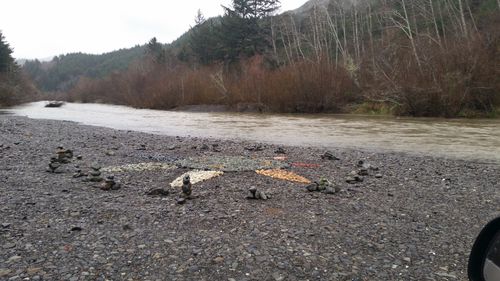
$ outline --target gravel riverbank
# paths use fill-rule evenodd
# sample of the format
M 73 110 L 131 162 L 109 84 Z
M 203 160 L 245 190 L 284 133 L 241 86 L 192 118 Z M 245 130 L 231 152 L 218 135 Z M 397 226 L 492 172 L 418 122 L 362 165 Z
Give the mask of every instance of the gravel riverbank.
M 383 153 L 334 148 L 327 149 L 340 160 L 321 159 L 325 149 L 263 145 L 260 149 L 253 143 L 163 136 L 80 125 L 70 122 L 30 119 L 0 114 L 0 280 L 318 280 L 466 280 L 466 264 L 470 248 L 482 225 L 499 214 L 500 169 L 498 165 L 396 153 Z M 192 186 L 194 198 L 181 205 L 176 203 L 181 191 L 170 187 L 169 183 L 186 172 L 188 168 L 156 169 L 124 169 L 113 174 L 123 187 L 118 190 L 104 191 L 81 179 L 72 177 L 76 165 L 83 171 L 88 171 L 94 162 L 103 167 L 152 162 L 175 164 L 187 159 L 209 159 L 225 156 L 284 161 L 290 171 L 314 181 L 326 178 L 342 190 L 335 194 L 306 191 L 306 184 L 274 179 L 249 171 L 226 172 L 221 176 Z M 59 168 L 64 173 L 47 173 L 48 165 L 58 146 L 73 150 L 74 154 L 83 156 Z M 346 183 L 360 160 L 379 169 L 369 169 L 362 182 Z M 247 200 L 248 189 L 253 186 L 271 196 L 270 200 Z M 171 192 L 166 196 L 149 196 L 147 191 L 162 188 Z

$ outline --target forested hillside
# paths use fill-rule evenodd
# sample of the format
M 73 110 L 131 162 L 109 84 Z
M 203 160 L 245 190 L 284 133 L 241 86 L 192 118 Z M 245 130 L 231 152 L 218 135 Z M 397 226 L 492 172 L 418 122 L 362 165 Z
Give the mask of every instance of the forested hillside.
M 19 67 L 15 62 L 12 56 L 12 47 L 8 44 L 1 31 L 0 32 L 0 107 L 14 105 L 35 98 L 37 92 L 30 82 L 23 75 Z
M 250 108 L 267 111 L 290 112 L 367 112 L 390 113 L 401 115 L 454 117 L 459 116 L 495 116 L 500 105 L 500 2 L 496 0 L 384 0 L 359 1 L 349 0 L 311 1 L 299 9 L 279 15 L 275 14 L 280 2 L 272 0 L 234 0 L 221 17 L 206 20 L 201 12 L 196 15 L 192 29 L 170 45 L 163 45 L 153 40 L 143 50 L 145 56 L 129 65 L 126 71 L 116 72 L 109 75 L 86 75 L 68 92 L 67 99 L 87 102 L 99 101 L 143 107 L 166 109 L 184 105 L 209 104 L 222 104 L 237 108 Z
M 100 55 L 96 55 L 80 53 L 75 53 L 57 56 L 50 61 L 46 62 L 41 62 L 37 60 L 29 60 L 24 63 L 23 69 L 33 80 L 39 89 L 50 92 L 59 91 L 66 91 L 73 87 L 80 77 L 101 78 L 115 71 L 121 71 L 126 70 L 129 65 L 133 60 L 140 59 L 144 51 L 144 47 L 140 46 L 136 46 L 129 49 L 123 49 Z

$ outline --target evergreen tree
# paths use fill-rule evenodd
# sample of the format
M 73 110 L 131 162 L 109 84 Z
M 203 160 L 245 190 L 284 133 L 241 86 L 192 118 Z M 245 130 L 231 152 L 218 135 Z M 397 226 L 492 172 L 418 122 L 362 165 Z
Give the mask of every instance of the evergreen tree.
M 198 26 L 204 23 L 206 20 L 203 14 L 200 9 L 198 9 L 197 14 L 195 17 L 195 25 Z
M 198 15 L 194 22 L 198 23 L 191 29 L 189 40 L 189 46 L 192 51 L 195 55 L 198 61 L 203 64 L 208 64 L 214 61 L 221 60 L 224 58 L 221 52 L 221 45 L 220 34 L 221 30 L 220 25 L 220 18 L 199 21 Z
M 159 64 L 164 64 L 166 61 L 166 53 L 162 45 L 162 44 L 157 41 L 156 37 L 154 37 L 147 43 L 146 54 L 149 56 L 153 59 L 153 61 Z
M 32 96 L 36 94 L 36 92 L 30 84 L 18 70 L 19 68 L 12 56 L 12 50 L 0 30 L 0 107 L 12 105 L 26 101 Z
M 0 32 L 0 73 L 3 72 L 7 72 L 13 69 L 14 63 L 15 65 L 14 60 L 11 55 L 12 54 L 12 50 L 7 42 L 6 42 L 4 37 L 1 31 Z
M 269 34 L 270 30 L 265 19 L 272 14 L 279 8 L 280 0 L 233 0 L 230 7 L 223 6 L 225 12 L 223 17 L 214 19 L 205 20 L 203 15 L 199 9 L 195 19 L 195 24 L 190 33 L 189 44 L 190 48 L 195 55 L 198 61 L 204 64 L 208 64 L 215 61 L 221 61 L 232 62 L 236 61 L 241 57 L 250 57 L 256 54 L 264 53 L 270 46 Z
M 273 14 L 279 8 L 280 0 L 233 0 L 231 7 L 224 7 L 225 11 L 221 26 L 221 40 L 226 60 L 232 61 L 236 60 L 241 56 L 249 57 L 258 54 L 263 53 L 269 46 L 269 28 L 267 28 L 265 18 Z
M 272 15 L 280 6 L 280 0 L 233 0 L 232 4 L 232 8 L 224 7 L 227 12 L 236 14 L 239 18 L 254 18 L 258 19 L 266 17 Z

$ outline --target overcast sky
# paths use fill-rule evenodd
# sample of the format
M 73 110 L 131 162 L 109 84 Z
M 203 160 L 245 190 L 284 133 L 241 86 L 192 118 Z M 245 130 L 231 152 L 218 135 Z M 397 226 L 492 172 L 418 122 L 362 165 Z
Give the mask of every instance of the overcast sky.
M 155 36 L 160 42 L 168 43 L 176 39 L 193 25 L 196 13 L 199 8 L 207 18 L 221 14 L 223 10 L 220 5 L 228 5 L 231 0 L 57 0 L 1 0 L 0 7 L 0 29 L 13 49 L 15 58 L 45 58 L 70 52 L 101 53 L 145 43 Z M 282 11 L 296 9 L 308 0 L 282 0 Z

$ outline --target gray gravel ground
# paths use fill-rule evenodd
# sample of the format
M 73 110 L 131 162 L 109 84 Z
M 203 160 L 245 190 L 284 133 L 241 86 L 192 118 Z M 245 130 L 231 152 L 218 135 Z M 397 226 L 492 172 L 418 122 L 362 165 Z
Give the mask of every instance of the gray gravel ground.
M 499 214 L 499 194 L 500 169 L 498 165 L 403 154 L 328 148 L 340 161 L 321 160 L 324 149 L 293 147 L 284 147 L 288 161 L 320 164 L 321 168 L 290 167 L 291 171 L 315 180 L 326 176 L 343 190 L 333 195 L 306 191 L 304 185 L 264 177 L 251 172 L 230 173 L 194 186 L 196 198 L 180 206 L 176 202 L 180 192 L 173 189 L 168 197 L 151 197 L 144 193 L 155 188 L 169 188 L 168 183 L 188 170 L 180 169 L 119 173 L 114 175 L 125 187 L 116 191 L 103 191 L 79 179 L 72 178 L 73 166 L 78 165 L 85 169 L 95 162 L 105 166 L 155 161 L 172 161 L 189 157 L 213 155 L 264 157 L 275 157 L 276 146 L 266 144 L 261 152 L 244 150 L 252 143 L 169 137 L 80 125 L 70 122 L 36 120 L 0 114 L 0 280 L 294 280 L 466 280 L 466 266 L 469 250 L 482 225 Z M 62 167 L 67 173 L 53 174 L 46 172 L 48 162 L 59 144 L 84 157 Z M 372 171 L 361 183 L 349 184 L 344 181 L 360 159 L 378 167 L 383 177 L 378 180 Z M 269 201 L 246 200 L 247 189 L 253 185 L 273 196 Z M 204 145 L 219 144 L 220 152 L 201 149 Z

